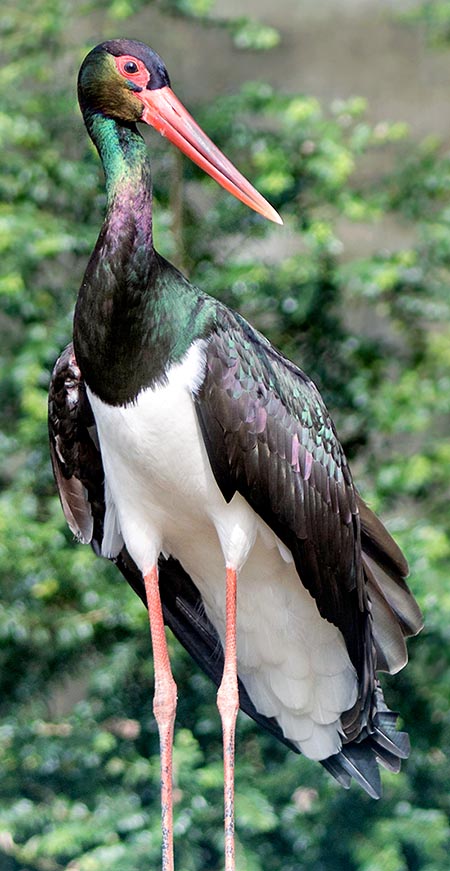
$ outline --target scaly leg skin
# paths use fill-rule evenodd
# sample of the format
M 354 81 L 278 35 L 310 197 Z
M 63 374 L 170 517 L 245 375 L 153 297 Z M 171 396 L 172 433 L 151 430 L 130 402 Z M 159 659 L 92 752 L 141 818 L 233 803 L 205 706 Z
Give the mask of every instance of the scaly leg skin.
M 235 727 L 239 703 L 237 672 L 236 637 L 236 605 L 237 573 L 235 569 L 227 567 L 226 574 L 226 628 L 224 669 L 221 683 L 217 695 L 217 704 L 221 716 L 223 736 L 224 768 L 224 808 L 225 830 L 225 871 L 235 871 L 234 824 L 234 768 L 235 746 Z
M 172 788 L 172 749 L 177 697 L 177 689 L 172 675 L 165 633 L 163 616 L 158 583 L 158 569 L 156 565 L 144 575 L 153 650 L 155 688 L 154 692 L 153 709 L 159 732 L 161 765 L 161 801 L 162 823 L 162 871 L 174 871 L 173 847 L 173 811 Z

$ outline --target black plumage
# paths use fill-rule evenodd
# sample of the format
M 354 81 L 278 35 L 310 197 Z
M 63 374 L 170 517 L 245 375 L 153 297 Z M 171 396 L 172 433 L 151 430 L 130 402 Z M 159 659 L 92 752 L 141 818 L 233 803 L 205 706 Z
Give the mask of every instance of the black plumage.
M 297 434 L 299 441 L 299 472 L 285 448 L 278 450 L 276 421 L 283 403 L 281 367 L 284 357 L 273 357 L 270 378 L 261 361 L 258 372 L 250 374 L 237 353 L 232 334 L 240 325 L 231 312 L 226 334 L 216 335 L 209 345 L 208 373 L 198 400 L 198 412 L 206 442 L 215 476 L 228 501 L 238 489 L 272 526 L 302 565 L 302 581 L 310 585 L 327 616 L 335 607 L 360 679 L 360 691 L 356 706 L 342 717 L 346 738 L 341 752 L 320 762 L 346 788 L 353 777 L 374 798 L 382 793 L 376 758 L 393 771 L 410 752 L 407 734 L 395 730 L 396 716 L 387 709 L 374 669 L 395 670 L 405 662 L 404 636 L 415 634 L 421 626 L 420 612 L 404 580 L 408 567 L 394 540 L 356 492 L 344 457 L 316 387 L 301 372 L 302 398 L 315 406 L 282 413 L 279 427 Z M 53 468 L 67 522 L 78 539 L 90 543 L 97 554 L 101 552 L 105 508 L 103 469 L 94 420 L 71 343 L 57 361 L 52 376 L 49 395 L 49 433 Z M 206 674 L 218 687 L 223 673 L 223 651 L 216 631 L 206 616 L 198 589 L 177 560 L 159 559 L 161 597 L 166 624 Z M 240 708 L 296 753 L 299 749 L 284 737 L 275 719 L 259 714 L 240 681 Z M 142 576 L 124 547 L 113 561 L 142 601 L 147 604 Z M 329 449 L 317 459 L 314 450 L 314 425 L 326 426 Z M 278 467 L 284 468 L 282 499 L 267 500 L 270 478 L 276 479 L 275 493 L 280 485 Z M 211 442 L 217 429 L 227 449 L 216 456 Z M 325 562 L 332 593 L 331 597 L 317 577 Z M 336 560 L 350 567 L 353 584 L 337 569 Z M 251 402 L 238 404 L 243 387 L 254 394 Z M 255 332 L 251 338 L 267 351 L 268 343 Z M 397 642 L 394 652 L 386 652 L 387 639 L 392 645 L 392 633 Z M 262 427 L 261 407 L 265 409 L 270 426 Z M 360 560 L 355 559 L 355 534 L 360 542 Z M 377 630 L 386 622 L 390 629 L 386 637 Z M 351 619 L 342 613 L 351 601 Z M 372 628 L 372 602 L 378 617 Z M 289 362 L 289 373 L 300 372 Z M 312 461 L 304 459 L 311 448 Z M 223 399 L 226 392 L 235 402 Z M 231 356 L 226 346 L 231 338 Z M 283 524 L 291 532 L 283 534 Z

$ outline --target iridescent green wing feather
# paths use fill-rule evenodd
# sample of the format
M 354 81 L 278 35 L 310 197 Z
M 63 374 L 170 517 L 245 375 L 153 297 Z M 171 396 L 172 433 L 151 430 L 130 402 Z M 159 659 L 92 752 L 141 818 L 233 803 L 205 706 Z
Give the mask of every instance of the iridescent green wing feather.
M 373 673 L 373 654 L 370 639 L 369 615 L 361 552 L 360 521 L 356 495 L 345 456 L 326 408 L 313 382 L 278 352 L 237 314 L 222 307 L 219 320 L 208 342 L 206 377 L 196 400 L 198 416 L 213 471 L 225 498 L 229 500 L 238 491 L 291 551 L 301 581 L 314 597 L 322 616 L 337 625 L 343 634 L 352 660 L 367 691 L 371 682 L 368 675 Z

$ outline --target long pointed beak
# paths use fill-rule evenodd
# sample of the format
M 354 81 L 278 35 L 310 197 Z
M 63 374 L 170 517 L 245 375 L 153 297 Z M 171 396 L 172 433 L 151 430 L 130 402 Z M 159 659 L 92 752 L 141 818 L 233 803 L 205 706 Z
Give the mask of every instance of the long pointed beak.
M 282 219 L 275 210 L 242 175 L 205 134 L 173 92 L 169 86 L 156 89 L 146 89 L 136 94 L 145 106 L 140 120 L 152 126 L 173 143 L 195 163 L 238 199 L 254 210 L 275 223 L 282 224 Z

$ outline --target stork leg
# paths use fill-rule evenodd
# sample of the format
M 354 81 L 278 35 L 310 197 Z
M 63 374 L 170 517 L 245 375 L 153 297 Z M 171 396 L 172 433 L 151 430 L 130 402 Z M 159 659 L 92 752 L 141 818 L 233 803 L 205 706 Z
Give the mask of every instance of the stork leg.
M 235 727 L 239 703 L 237 672 L 236 633 L 236 608 L 237 574 L 235 569 L 227 567 L 226 574 L 226 627 L 224 669 L 221 683 L 217 695 L 217 703 L 222 723 L 224 763 L 224 793 L 225 847 L 225 871 L 235 871 L 234 825 L 234 769 L 235 747 Z
M 174 871 L 173 848 L 173 810 L 172 787 L 172 750 L 177 697 L 177 688 L 172 675 L 165 633 L 163 615 L 159 590 L 157 564 L 149 572 L 144 574 L 144 579 L 148 608 L 153 651 L 155 684 L 153 704 L 153 710 L 158 727 L 160 742 L 161 774 L 162 849 L 162 871 Z

